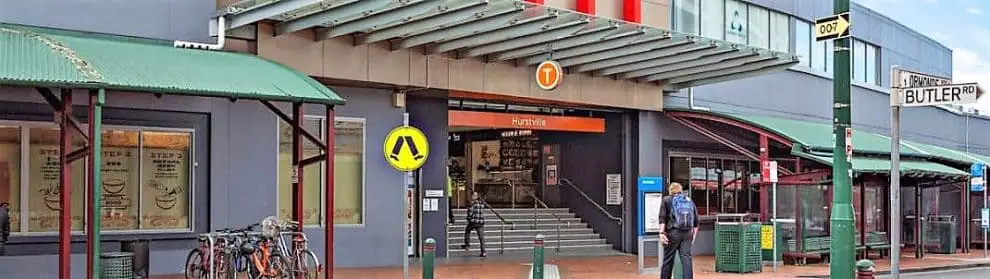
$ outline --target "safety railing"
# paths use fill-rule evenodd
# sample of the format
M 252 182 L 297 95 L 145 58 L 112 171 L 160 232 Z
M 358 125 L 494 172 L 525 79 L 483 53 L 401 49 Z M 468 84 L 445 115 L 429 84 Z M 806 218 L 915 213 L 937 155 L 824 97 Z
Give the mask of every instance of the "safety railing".
M 602 206 L 588 195 L 575 184 L 566 178 L 562 178 L 559 180 L 559 184 L 567 185 L 578 193 L 586 201 L 593 205 L 600 212 L 608 218 L 616 222 L 621 225 L 622 223 L 622 218 L 614 216 L 609 212 Z
M 548 210 L 548 211 L 555 220 L 556 218 L 556 238 L 555 253 L 560 253 L 561 237 L 561 224 L 565 222 L 544 202 L 539 198 L 536 195 L 531 189 L 526 188 L 522 188 L 526 193 L 526 194 L 532 197 L 534 201 L 533 204 L 533 223 L 532 225 L 533 229 L 538 231 L 538 223 L 537 212 L 540 206 Z M 565 226 L 570 226 L 569 221 Z
M 499 213 L 491 206 L 487 203 L 482 200 L 481 201 L 486 208 L 497 217 L 501 224 L 499 230 L 500 237 L 500 241 L 499 254 L 504 254 L 505 245 L 504 230 L 507 225 L 511 226 L 510 230 L 515 228 L 515 225 L 513 223 L 509 222 Z

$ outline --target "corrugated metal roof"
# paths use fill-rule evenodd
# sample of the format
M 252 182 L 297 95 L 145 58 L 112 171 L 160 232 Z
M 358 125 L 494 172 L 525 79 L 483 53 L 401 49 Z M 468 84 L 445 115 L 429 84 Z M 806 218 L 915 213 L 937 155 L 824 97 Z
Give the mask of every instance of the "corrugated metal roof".
M 922 173 L 948 175 L 946 176 L 969 176 L 968 172 L 962 171 L 942 164 L 917 160 L 903 160 L 899 163 L 902 174 Z M 854 156 L 852 160 L 852 167 L 854 172 L 861 173 L 889 173 L 891 168 L 891 163 L 888 159 L 882 158 Z M 826 165 L 831 165 L 833 161 L 832 157 L 819 156 L 802 153 L 795 154 L 795 155 L 816 161 Z
M 170 42 L 0 24 L 0 84 L 71 88 L 101 88 L 115 90 L 230 98 L 330 104 L 335 105 L 343 104 L 345 100 L 317 81 L 288 67 L 251 55 L 227 52 L 174 48 Z

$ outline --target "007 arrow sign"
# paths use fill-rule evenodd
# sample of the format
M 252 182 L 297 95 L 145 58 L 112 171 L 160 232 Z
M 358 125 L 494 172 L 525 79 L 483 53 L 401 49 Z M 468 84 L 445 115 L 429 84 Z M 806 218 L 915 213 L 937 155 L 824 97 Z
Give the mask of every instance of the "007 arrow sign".
M 823 41 L 848 37 L 850 33 L 851 24 L 848 12 L 817 19 L 815 22 L 815 27 L 814 34 L 817 41 Z

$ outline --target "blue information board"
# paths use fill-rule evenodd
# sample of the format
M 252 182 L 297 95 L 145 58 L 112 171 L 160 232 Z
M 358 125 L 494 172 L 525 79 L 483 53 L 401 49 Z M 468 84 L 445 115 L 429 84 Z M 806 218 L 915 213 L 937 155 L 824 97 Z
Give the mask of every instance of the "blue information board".
M 985 166 L 982 162 L 978 162 L 971 165 L 971 179 L 970 183 L 971 187 L 971 191 L 976 192 L 981 192 L 985 190 L 986 184 L 985 170 Z
M 662 200 L 664 188 L 663 177 L 642 176 L 637 179 L 637 195 L 638 203 L 637 217 L 638 231 L 640 236 L 650 234 L 654 234 L 658 233 L 659 219 L 659 207 Z

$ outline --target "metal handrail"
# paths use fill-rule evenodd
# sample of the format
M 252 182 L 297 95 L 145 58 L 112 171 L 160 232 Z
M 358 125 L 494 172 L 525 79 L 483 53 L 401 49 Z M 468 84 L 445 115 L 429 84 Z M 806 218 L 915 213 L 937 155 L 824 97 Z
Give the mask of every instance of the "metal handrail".
M 556 213 L 555 214 L 547 204 L 537 197 L 533 191 L 527 188 L 522 188 L 526 193 L 534 199 L 533 208 L 533 229 L 538 231 L 537 224 L 537 209 L 541 206 L 547 209 L 553 218 L 557 220 L 556 225 L 556 238 L 555 253 L 560 253 L 561 237 L 561 223 L 565 223 Z M 569 227 L 570 223 L 565 224 Z M 510 184 L 512 183 L 510 180 Z
M 566 184 L 578 192 L 585 200 L 589 202 L 593 205 L 602 213 L 608 218 L 619 223 L 621 226 L 622 222 L 622 218 L 616 217 L 609 212 L 597 202 L 589 196 L 582 190 L 572 182 L 565 178 L 559 179 L 560 184 Z
M 499 219 L 501 225 L 499 229 L 500 237 L 500 243 L 499 254 L 504 254 L 505 243 L 504 232 L 506 225 L 510 225 L 512 227 L 509 229 L 514 229 L 515 225 L 511 222 L 509 222 L 505 219 L 492 207 L 488 203 L 483 200 L 478 200 L 491 212 Z

